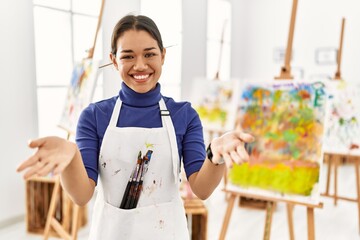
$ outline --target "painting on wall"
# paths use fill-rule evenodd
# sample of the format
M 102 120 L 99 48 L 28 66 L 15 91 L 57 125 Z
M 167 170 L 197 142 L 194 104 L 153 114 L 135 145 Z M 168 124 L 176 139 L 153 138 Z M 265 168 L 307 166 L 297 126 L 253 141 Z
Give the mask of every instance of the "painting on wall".
M 327 84 L 329 89 L 329 111 L 326 132 L 324 142 L 324 151 L 327 153 L 333 153 L 355 155 L 360 155 L 360 112 L 360 84 L 346 82 L 342 80 L 339 81 L 333 80 Z
M 244 82 L 241 87 L 237 119 L 239 125 L 243 131 L 252 134 L 256 140 L 251 144 L 252 151 L 250 155 L 250 161 L 240 165 L 236 165 L 229 171 L 227 189 L 259 196 L 264 196 L 279 199 L 285 199 L 300 202 L 317 204 L 320 196 L 319 185 L 323 154 L 322 145 L 325 128 L 324 124 L 327 112 L 325 85 L 321 82 L 301 82 L 280 80 L 282 81 L 256 82 Z
M 192 88 L 191 101 L 192 105 L 199 115 L 203 125 L 204 130 L 221 132 L 234 129 L 235 123 L 237 103 L 236 102 L 238 93 L 238 81 L 234 80 L 217 80 L 202 78 L 196 78 L 192 83 L 191 90 Z
M 71 134 L 75 134 L 76 130 L 77 123 L 82 110 L 91 102 L 94 92 L 96 84 L 98 74 L 98 70 L 99 62 L 92 59 L 84 59 L 81 63 L 76 64 L 72 72 L 71 79 L 68 89 L 63 110 L 61 116 L 59 126 L 67 131 Z

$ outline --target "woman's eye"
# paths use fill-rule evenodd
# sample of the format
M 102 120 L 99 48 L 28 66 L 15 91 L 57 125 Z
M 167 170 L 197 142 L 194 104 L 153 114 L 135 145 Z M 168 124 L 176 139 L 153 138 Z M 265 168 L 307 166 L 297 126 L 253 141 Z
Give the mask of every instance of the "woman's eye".
M 130 59 L 134 58 L 130 55 L 123 55 L 125 56 L 121 56 L 120 59 Z
M 145 56 L 146 57 L 148 58 L 156 55 L 155 53 L 146 53 Z

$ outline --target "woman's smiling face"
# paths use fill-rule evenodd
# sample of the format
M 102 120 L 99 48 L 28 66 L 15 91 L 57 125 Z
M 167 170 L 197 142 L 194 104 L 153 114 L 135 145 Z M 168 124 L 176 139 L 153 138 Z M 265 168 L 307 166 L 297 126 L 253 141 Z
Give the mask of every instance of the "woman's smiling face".
M 155 88 L 156 84 L 160 78 L 165 56 L 165 49 L 161 52 L 157 42 L 149 33 L 143 30 L 127 30 L 117 39 L 117 49 L 116 56 L 110 53 L 110 57 L 115 67 L 118 69 L 120 76 L 127 86 L 136 92 L 141 93 L 145 93 Z

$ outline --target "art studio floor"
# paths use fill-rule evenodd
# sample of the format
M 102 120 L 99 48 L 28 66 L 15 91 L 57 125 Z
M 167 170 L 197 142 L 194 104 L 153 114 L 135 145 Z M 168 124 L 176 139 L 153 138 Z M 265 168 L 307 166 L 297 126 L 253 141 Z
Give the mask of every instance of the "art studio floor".
M 315 209 L 315 239 L 337 240 L 340 239 L 355 240 L 360 239 L 358 212 L 357 203 L 340 200 L 335 207 L 331 198 L 321 198 L 324 205 L 323 209 Z M 236 201 L 232 214 L 227 232 L 226 239 L 239 239 L 252 240 L 263 239 L 265 220 L 265 211 L 248 208 L 240 208 Z M 224 194 L 221 190 L 223 185 L 221 183 L 212 196 L 206 202 L 208 210 L 208 240 L 218 240 L 227 204 Z M 283 203 L 278 203 L 273 216 L 270 239 L 283 240 L 289 239 L 288 227 L 286 211 L 286 205 Z M 353 165 L 346 165 L 340 167 L 338 171 L 338 192 L 340 196 L 356 197 L 355 172 Z M 0 229 L 0 239 L 15 240 L 40 240 L 43 236 L 26 233 L 25 222 L 20 222 L 6 228 Z M 295 207 L 293 215 L 294 225 L 295 239 L 307 239 L 307 225 L 306 208 L 300 205 Z M 80 230 L 78 236 L 78 240 L 83 240 L 87 239 L 89 228 L 89 224 Z M 326 167 L 325 165 L 322 179 L 325 180 Z M 49 238 L 53 240 L 58 238 Z M 90 204 L 89 209 L 92 209 Z

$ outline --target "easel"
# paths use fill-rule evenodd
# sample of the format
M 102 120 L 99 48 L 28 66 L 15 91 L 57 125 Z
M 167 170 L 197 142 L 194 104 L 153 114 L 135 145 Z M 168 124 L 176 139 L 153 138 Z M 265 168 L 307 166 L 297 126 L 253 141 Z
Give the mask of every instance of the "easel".
M 302 205 L 307 207 L 308 238 L 310 240 L 315 240 L 314 208 L 323 208 L 323 203 L 315 204 L 309 204 L 280 199 L 273 198 L 249 194 L 245 194 L 234 191 L 228 190 L 223 190 L 230 195 L 229 196 L 228 204 L 223 223 L 221 231 L 219 238 L 221 240 L 225 240 L 227 230 L 232 212 L 233 208 L 236 198 L 243 196 L 250 198 L 263 200 L 267 202 L 266 211 L 265 223 L 263 239 L 270 240 L 270 233 L 272 221 L 272 216 L 274 211 L 275 203 L 278 202 L 284 202 L 287 204 L 287 208 L 290 239 L 292 240 L 296 238 L 294 238 L 293 224 L 292 212 L 294 205 Z
M 343 200 L 352 202 L 356 202 L 358 206 L 358 217 L 359 233 L 360 231 L 360 178 L 359 167 L 360 157 L 358 154 L 357 156 L 353 155 L 346 154 L 332 153 L 324 153 L 324 160 L 326 160 L 328 164 L 327 178 L 326 185 L 326 192 L 321 194 L 322 196 L 329 197 L 334 199 L 334 204 L 336 207 L 338 199 L 339 200 Z M 341 196 L 339 196 L 337 190 L 338 190 L 337 183 L 338 167 L 341 163 L 342 158 L 343 159 L 344 159 L 348 162 L 354 162 L 356 180 L 355 178 L 356 184 L 356 188 L 357 196 L 356 198 L 352 198 Z M 331 174 L 332 168 L 334 168 L 334 193 L 332 194 L 329 193 Z
M 328 165 L 327 177 L 326 186 L 326 192 L 321 194 L 322 196 L 329 197 L 334 199 L 334 204 L 336 207 L 338 199 L 353 202 L 357 202 L 358 206 L 358 219 L 359 233 L 360 231 L 360 180 L 359 167 L 360 155 L 349 154 L 343 153 L 333 153 L 327 152 L 329 153 L 324 153 L 324 159 Z M 343 159 L 347 162 L 354 162 L 356 181 L 356 188 L 357 196 L 355 199 L 342 196 L 339 196 L 337 190 L 338 190 L 337 183 L 338 168 L 342 161 Z M 335 73 L 334 80 L 342 80 L 341 71 L 341 60 L 343 44 L 344 33 L 345 25 L 345 17 L 342 20 L 340 40 L 338 52 L 337 57 L 337 69 Z M 332 194 L 329 193 L 331 174 L 332 168 L 334 168 L 334 193 Z
M 263 240 L 270 240 L 270 233 L 272 221 L 272 216 L 277 202 L 282 202 L 286 203 L 287 207 L 287 215 L 290 239 L 294 240 L 293 215 L 293 209 L 295 205 L 304 205 L 307 209 L 308 235 L 308 240 L 315 240 L 315 229 L 314 212 L 314 208 L 320 208 L 324 207 L 322 203 L 314 204 L 310 204 L 294 201 L 278 198 L 280 199 L 268 197 L 242 193 L 225 189 L 224 188 L 224 192 L 229 195 L 228 204 L 219 238 L 221 240 L 225 239 L 228 226 L 235 201 L 235 199 L 243 196 L 249 198 L 258 199 L 266 201 L 266 214 L 264 231 Z M 292 12 L 291 17 L 289 33 L 287 46 L 284 65 L 281 69 L 280 76 L 274 78 L 280 80 L 292 80 L 290 61 L 291 59 L 292 45 L 294 32 L 296 13 L 297 6 L 298 2 L 297 0 L 293 0 Z
M 64 239 L 69 240 L 77 240 L 77 235 L 79 224 L 79 213 L 80 207 L 76 204 L 71 201 L 66 195 L 65 200 L 69 203 L 65 205 L 69 207 L 64 212 L 68 212 L 71 207 L 73 212 L 71 222 L 71 231 L 69 234 L 69 221 L 64 221 L 62 225 L 55 217 L 55 211 L 57 203 L 58 203 L 61 185 L 59 177 L 56 177 L 48 213 L 44 233 L 44 239 L 47 240 L 49 237 L 51 226 L 59 236 Z M 101 4 L 100 13 L 98 19 L 97 27 L 93 44 L 92 48 L 89 49 L 87 59 L 93 59 L 96 43 L 97 37 L 101 24 L 102 17 L 104 5 L 105 0 L 102 0 Z M 73 131 L 67 130 L 67 140 L 69 140 Z
M 337 80 L 341 80 L 341 60 L 342 54 L 343 40 L 344 34 L 345 22 L 345 18 L 342 19 L 342 24 L 341 31 L 339 47 L 337 55 L 337 71 L 336 71 L 334 79 Z
M 227 22 L 227 20 L 225 20 L 223 24 L 221 39 L 220 46 L 220 51 L 219 56 L 218 67 L 214 80 L 220 80 L 220 76 L 219 76 L 221 65 L 223 49 L 224 41 L 225 30 Z
M 274 78 L 280 80 L 289 79 L 293 79 L 293 77 L 291 74 L 291 68 L 290 64 L 292 52 L 293 39 L 295 26 L 296 13 L 297 11 L 298 0 L 293 0 L 292 12 L 291 17 L 289 31 L 288 39 L 285 57 L 284 62 L 284 66 L 282 67 L 280 72 L 280 76 Z

